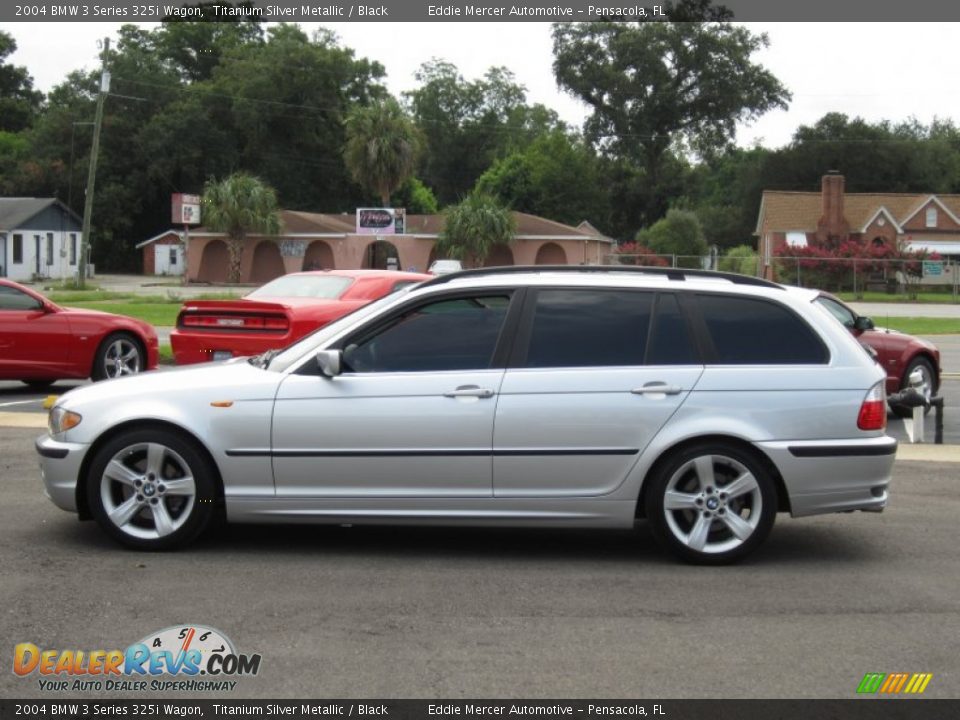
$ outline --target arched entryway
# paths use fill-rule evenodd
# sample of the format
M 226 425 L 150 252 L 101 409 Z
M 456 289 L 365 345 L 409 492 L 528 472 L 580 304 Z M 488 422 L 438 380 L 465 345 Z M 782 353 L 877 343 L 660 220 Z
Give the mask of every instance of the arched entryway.
M 387 241 L 376 241 L 369 244 L 365 249 L 363 263 L 362 267 L 366 269 L 388 269 L 388 261 L 393 257 L 396 261 L 396 268 L 403 268 L 399 252 L 393 244 Z
M 565 251 L 557 243 L 547 242 L 538 249 L 535 261 L 536 265 L 567 265 L 567 259 Z
M 276 242 L 267 240 L 259 242 L 254 251 L 250 281 L 256 283 L 264 283 L 286 273 L 279 247 Z
M 214 240 L 209 242 L 203 247 L 198 275 L 196 279 L 201 282 L 220 283 L 225 283 L 228 277 L 229 259 L 229 253 L 226 243 L 221 240 Z
M 483 263 L 483 267 L 513 266 L 515 263 L 512 251 L 509 246 L 502 244 L 498 244 L 493 246 L 489 254 Z
M 326 269 L 330 270 L 335 269 L 335 263 L 332 249 L 329 244 L 324 241 L 313 241 L 307 248 L 303 259 L 302 270 L 322 270 Z

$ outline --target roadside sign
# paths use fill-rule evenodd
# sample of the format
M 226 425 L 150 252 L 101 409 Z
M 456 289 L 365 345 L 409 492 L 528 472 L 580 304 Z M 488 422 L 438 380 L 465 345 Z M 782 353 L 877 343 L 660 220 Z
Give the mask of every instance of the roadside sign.
M 923 277 L 940 276 L 943 274 L 943 261 L 923 261 Z

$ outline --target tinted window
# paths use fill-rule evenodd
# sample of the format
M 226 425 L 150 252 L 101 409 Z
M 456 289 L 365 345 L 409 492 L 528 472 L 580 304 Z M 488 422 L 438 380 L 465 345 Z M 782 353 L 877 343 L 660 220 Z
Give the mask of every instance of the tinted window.
M 817 336 L 807 324 L 790 310 L 774 302 L 753 298 L 699 295 L 701 310 L 717 354 L 716 364 L 818 364 L 828 362 L 827 351 Z
M 445 300 L 422 306 L 398 318 L 388 327 L 357 343 L 348 343 L 344 351 L 344 361 L 348 369 L 358 372 L 431 371 L 481 369 L 489 367 L 510 300 L 508 296 L 485 296 Z
M 852 311 L 851 311 L 843 305 L 829 298 L 820 296 L 816 298 L 815 302 L 827 310 L 837 319 L 848 328 L 853 328 L 855 323 L 855 317 Z
M 647 292 L 583 289 L 547 290 L 538 292 L 525 367 L 568 367 L 643 365 L 652 306 L 653 294 Z
M 14 288 L 0 285 L 0 310 L 32 310 L 39 309 L 43 306 L 38 300 Z
M 658 294 L 657 306 L 650 337 L 647 365 L 669 365 L 700 364 L 699 356 L 687 323 L 681 312 L 677 298 L 672 294 Z
M 247 295 L 250 298 L 272 298 L 276 297 L 333 299 L 339 297 L 353 282 L 353 278 L 330 275 L 302 275 L 290 274 L 276 279 Z

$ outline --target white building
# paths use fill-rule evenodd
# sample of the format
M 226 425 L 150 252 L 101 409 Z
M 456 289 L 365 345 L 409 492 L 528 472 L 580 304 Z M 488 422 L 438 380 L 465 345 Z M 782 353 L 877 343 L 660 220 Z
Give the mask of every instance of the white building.
M 18 281 L 43 278 L 68 279 L 76 276 L 81 244 L 82 219 L 56 198 L 0 198 L 0 277 L 5 277 Z

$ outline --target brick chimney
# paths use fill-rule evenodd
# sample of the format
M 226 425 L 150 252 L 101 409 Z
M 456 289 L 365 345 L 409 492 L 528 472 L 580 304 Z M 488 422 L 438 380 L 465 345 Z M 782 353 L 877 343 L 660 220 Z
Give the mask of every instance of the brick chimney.
M 816 237 L 820 244 L 830 247 L 834 247 L 847 238 L 849 231 L 849 226 L 845 219 L 844 212 L 844 204 L 845 182 L 844 176 L 833 169 L 822 177 L 822 213 L 817 225 Z

